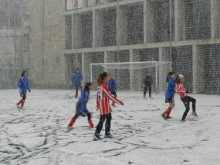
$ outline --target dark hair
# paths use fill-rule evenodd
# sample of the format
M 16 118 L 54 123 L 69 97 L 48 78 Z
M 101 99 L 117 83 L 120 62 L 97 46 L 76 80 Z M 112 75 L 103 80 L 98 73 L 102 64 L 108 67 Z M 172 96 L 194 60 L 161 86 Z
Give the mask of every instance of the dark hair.
M 178 84 L 181 82 L 181 79 L 177 74 L 176 78 L 175 83 Z
M 97 78 L 96 85 L 97 83 L 97 86 L 101 84 L 101 82 L 103 82 L 106 76 L 107 77 L 108 76 L 107 72 L 103 72 L 99 74 Z
M 168 81 L 170 77 L 170 76 L 174 75 L 174 72 L 169 72 L 166 79 L 166 82 L 168 82 Z
M 22 77 L 25 75 L 26 71 L 24 71 L 26 70 L 22 71 L 21 76 Z
M 89 87 L 93 84 L 90 82 L 86 82 L 85 86 L 84 87 L 84 91 L 89 91 Z

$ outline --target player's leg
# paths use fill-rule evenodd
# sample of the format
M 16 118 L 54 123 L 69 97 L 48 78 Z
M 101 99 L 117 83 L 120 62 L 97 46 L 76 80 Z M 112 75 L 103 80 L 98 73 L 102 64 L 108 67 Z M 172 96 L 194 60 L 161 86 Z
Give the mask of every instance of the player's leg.
M 100 133 L 102 129 L 104 121 L 105 121 L 106 115 L 100 115 L 100 119 L 98 125 L 97 125 L 94 137 L 94 140 L 101 140 Z
M 149 87 L 149 96 L 151 99 L 151 93 L 152 89 L 150 85 Z
M 111 124 L 112 117 L 111 113 L 110 113 L 106 115 L 106 119 L 105 128 L 105 138 L 112 138 L 114 137 L 110 134 Z
M 78 94 L 79 86 L 77 85 L 75 85 L 76 89 L 75 98 L 78 98 Z
M 189 102 L 192 102 L 192 107 L 193 115 L 197 117 L 198 117 L 197 113 L 196 112 L 196 99 L 192 97 L 188 96 L 187 95 Z
M 21 103 L 21 108 L 23 108 L 26 98 L 26 92 L 25 92 L 21 95 L 23 95 L 23 99 Z
M 76 120 L 79 116 L 79 114 L 77 110 L 74 116 L 71 120 L 69 124 L 68 123 L 68 127 L 72 127 Z
M 165 119 L 169 119 L 170 117 L 171 119 L 170 114 L 175 105 L 174 103 L 174 99 L 170 98 L 166 98 L 165 103 L 169 103 L 169 107 L 163 112 L 162 117 Z
M 172 110 L 175 106 L 175 104 L 173 100 L 171 103 L 170 101 L 170 105 L 167 111 L 166 116 L 169 120 L 170 117 L 171 119 L 170 114 Z
M 188 98 L 187 97 L 180 99 L 182 100 L 184 105 L 186 109 L 182 117 L 181 121 L 185 121 L 185 119 L 190 109 L 189 104 Z
M 93 121 L 92 123 L 91 117 L 91 113 L 89 112 L 87 112 L 88 121 L 90 128 L 94 128 Z
M 144 86 L 144 91 L 143 96 L 145 99 L 146 96 L 147 88 L 148 87 Z
M 15 105 L 18 106 L 23 102 L 23 96 L 20 101 Z

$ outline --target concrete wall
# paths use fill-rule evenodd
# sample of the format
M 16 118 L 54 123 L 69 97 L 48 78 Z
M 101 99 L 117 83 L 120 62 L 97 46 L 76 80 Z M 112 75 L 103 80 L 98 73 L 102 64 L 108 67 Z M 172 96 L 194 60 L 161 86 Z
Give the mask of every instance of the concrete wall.
M 65 1 L 55 0 L 36 0 L 31 2 L 31 10 L 30 31 L 31 29 L 30 36 L 30 73 L 32 85 L 37 88 L 66 88 L 65 71 L 65 57 L 62 51 L 63 51 L 65 42 L 65 23 L 64 16 L 62 15 L 65 10 Z
M 0 83 L 0 89 L 17 88 L 18 79 L 22 70 L 28 70 L 29 65 L 29 21 L 28 23 L 29 15 L 29 10 L 27 0 L 13 0 L 9 1 L 5 0 L 0 0 L 0 78 L 1 76 Z

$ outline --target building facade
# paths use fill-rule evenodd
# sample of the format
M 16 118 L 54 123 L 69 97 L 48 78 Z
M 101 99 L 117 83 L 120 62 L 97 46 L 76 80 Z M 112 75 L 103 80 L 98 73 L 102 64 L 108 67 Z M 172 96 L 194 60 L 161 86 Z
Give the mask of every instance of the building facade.
M 10 1 L 6 0 L 0 0 L 0 78 L 1 76 L 0 83 L 0 89 L 12 88 L 16 88 L 18 79 L 22 70 L 24 69 L 28 69 L 29 47 L 29 9 L 27 0 L 14 0 Z
M 69 81 L 73 71 L 77 68 L 81 69 L 86 81 L 90 81 L 90 64 L 95 63 L 153 61 L 170 61 L 172 64 L 172 70 L 178 73 L 184 74 L 186 78 L 186 86 L 190 92 L 216 94 L 220 93 L 220 1 L 218 0 L 97 0 L 85 0 L 71 1 L 67 0 L 64 2 L 48 0 L 49 1 L 39 0 L 33 5 L 32 17 L 34 17 L 34 12 L 44 11 L 40 17 L 36 17 L 31 26 L 37 29 L 32 31 L 31 56 L 36 59 L 32 62 L 34 81 L 41 80 L 38 85 L 50 86 L 52 87 L 59 86 L 65 88 L 69 86 Z M 132 85 L 133 77 L 131 72 L 119 73 L 118 78 L 127 75 L 127 83 Z

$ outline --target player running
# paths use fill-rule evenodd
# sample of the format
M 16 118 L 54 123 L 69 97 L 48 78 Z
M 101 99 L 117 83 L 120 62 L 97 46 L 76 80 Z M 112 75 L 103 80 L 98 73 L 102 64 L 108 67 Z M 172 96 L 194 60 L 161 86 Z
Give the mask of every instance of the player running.
M 94 89 L 93 88 L 92 84 L 91 82 L 87 82 L 84 87 L 84 91 L 82 92 L 80 97 L 77 103 L 76 104 L 76 109 L 75 116 L 73 117 L 68 125 L 68 128 L 71 129 L 76 120 L 79 116 L 86 117 L 87 115 L 88 121 L 90 128 L 93 128 L 94 127 L 93 123 L 91 119 L 91 114 L 88 110 L 87 108 L 87 104 L 89 100 L 90 90 Z
M 181 74 L 179 75 L 178 75 L 176 79 L 176 83 L 175 92 L 179 94 L 182 101 L 186 109 L 182 117 L 181 121 L 184 122 L 187 115 L 190 109 L 190 102 L 192 102 L 192 110 L 193 110 L 192 114 L 197 117 L 198 117 L 197 113 L 196 112 L 196 99 L 192 98 L 194 97 L 187 96 L 186 92 L 187 93 L 188 93 L 185 89 L 183 85 L 183 84 L 185 80 L 184 76 Z
M 95 131 L 94 140 L 101 140 L 100 133 L 102 129 L 103 125 L 106 119 L 105 128 L 105 138 L 113 138 L 113 137 L 110 132 L 112 115 L 111 114 L 112 110 L 110 104 L 109 105 L 109 100 L 110 100 L 118 104 L 124 105 L 124 103 L 113 96 L 112 95 L 107 86 L 106 83 L 108 80 L 108 76 L 106 72 L 102 72 L 104 73 L 100 73 L 97 79 L 97 84 L 98 88 L 97 95 L 97 110 L 100 110 L 100 119 Z
M 170 116 L 170 114 L 175 105 L 174 98 L 174 94 L 175 94 L 174 90 L 175 86 L 175 74 L 173 72 L 169 72 L 167 78 L 167 88 L 165 92 L 165 103 L 169 103 L 169 107 L 168 108 L 162 115 L 162 116 L 164 119 L 168 119 L 172 118 Z
M 19 91 L 20 95 L 22 98 L 16 105 L 17 108 L 23 108 L 26 98 L 27 91 L 31 92 L 29 85 L 29 81 L 27 77 L 28 77 L 28 73 L 27 71 L 23 71 L 21 74 L 21 76 L 18 83 Z

